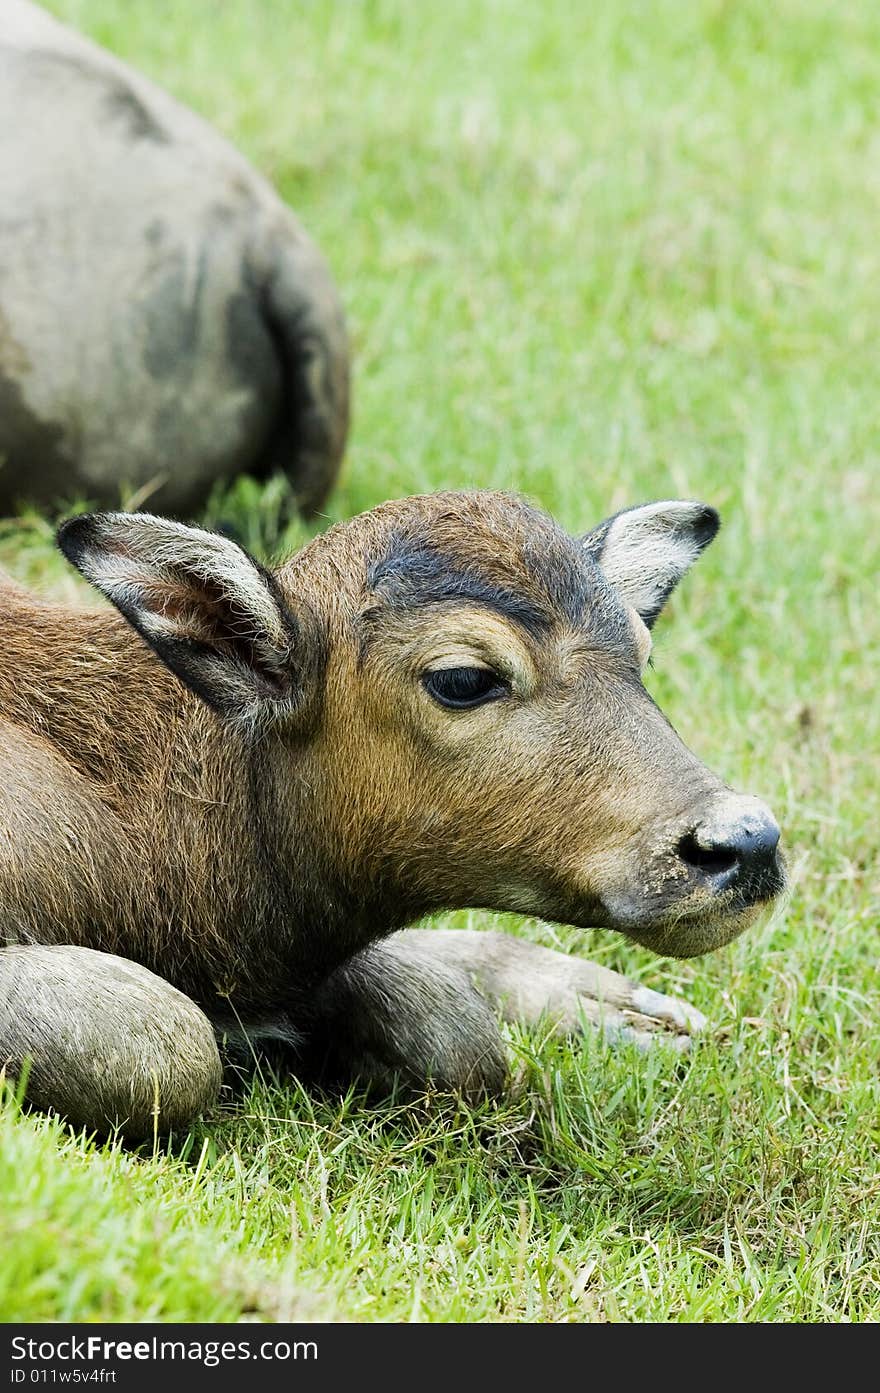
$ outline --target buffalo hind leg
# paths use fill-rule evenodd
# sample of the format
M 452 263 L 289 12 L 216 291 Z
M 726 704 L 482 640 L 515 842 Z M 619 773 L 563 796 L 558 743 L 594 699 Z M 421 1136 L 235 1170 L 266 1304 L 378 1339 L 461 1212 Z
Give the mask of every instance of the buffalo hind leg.
M 120 957 L 77 946 L 14 945 L 0 950 L 0 1068 L 13 1080 L 26 1070 L 26 1101 L 37 1108 L 57 1112 L 74 1125 L 104 1134 L 115 1131 L 135 1142 L 188 1125 L 216 1102 L 221 1082 L 221 1067 L 214 1031 L 207 1017 L 190 999 L 148 969 Z

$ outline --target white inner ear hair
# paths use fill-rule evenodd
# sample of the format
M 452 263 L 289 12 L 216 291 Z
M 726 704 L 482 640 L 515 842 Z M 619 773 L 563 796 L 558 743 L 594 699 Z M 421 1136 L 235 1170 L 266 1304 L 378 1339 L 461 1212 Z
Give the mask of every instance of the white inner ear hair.
M 695 521 L 704 511 L 702 505 L 682 502 L 661 502 L 621 514 L 611 525 L 598 561 L 607 579 L 618 588 L 629 603 L 638 611 L 649 611 L 661 602 L 698 557 L 700 549 L 693 530 Z
M 98 544 L 91 548 L 80 562 L 85 576 L 123 610 L 162 611 L 161 593 L 180 592 L 190 582 L 195 593 L 202 582 L 219 587 L 238 616 L 254 629 L 264 631 L 269 641 L 283 647 L 288 641 L 279 609 L 258 568 L 234 542 L 214 534 L 150 515 L 118 515 L 107 519 Z M 199 605 L 196 592 L 192 601 Z

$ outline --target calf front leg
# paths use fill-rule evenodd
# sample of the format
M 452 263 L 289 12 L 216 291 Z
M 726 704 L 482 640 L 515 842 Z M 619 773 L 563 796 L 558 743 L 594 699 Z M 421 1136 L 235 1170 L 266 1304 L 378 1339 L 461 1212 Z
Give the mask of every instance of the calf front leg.
M 582 1029 L 584 1022 L 600 1027 L 610 1039 L 629 1039 L 644 1047 L 663 1036 L 682 1052 L 689 1048 L 691 1035 L 705 1028 L 707 1021 L 699 1011 L 679 999 L 648 989 L 605 967 L 500 932 L 438 929 L 424 930 L 411 929 L 392 936 L 387 945 L 408 941 L 413 951 L 430 954 L 438 964 L 451 964 L 467 974 L 480 993 L 509 1021 L 527 1025 L 548 1024 L 559 1034 L 573 1035 Z
M 561 1034 L 574 1034 L 593 1024 L 612 1039 L 631 1040 L 643 1047 L 660 1037 L 671 1041 L 676 1049 L 687 1050 L 691 1034 L 705 1027 L 705 1017 L 686 1003 L 639 985 L 602 966 L 497 932 L 409 929 L 394 934 L 351 958 L 324 983 L 317 996 L 317 1025 L 311 1043 L 314 1063 L 338 1077 L 352 1078 L 388 1088 L 396 1077 L 418 1088 L 428 1084 L 470 1095 L 501 1092 L 506 1079 L 506 1055 L 497 1017 L 528 1025 L 549 1026 Z

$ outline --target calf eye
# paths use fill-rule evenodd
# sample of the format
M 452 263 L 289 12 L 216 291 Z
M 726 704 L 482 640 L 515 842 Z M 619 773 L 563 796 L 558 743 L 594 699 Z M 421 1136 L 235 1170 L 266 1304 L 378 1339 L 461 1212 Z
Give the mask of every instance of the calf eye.
M 457 667 L 427 671 L 422 678 L 423 685 L 430 696 L 442 706 L 453 709 L 471 708 L 500 698 L 508 694 L 509 687 L 497 674 L 488 669 L 473 667 Z

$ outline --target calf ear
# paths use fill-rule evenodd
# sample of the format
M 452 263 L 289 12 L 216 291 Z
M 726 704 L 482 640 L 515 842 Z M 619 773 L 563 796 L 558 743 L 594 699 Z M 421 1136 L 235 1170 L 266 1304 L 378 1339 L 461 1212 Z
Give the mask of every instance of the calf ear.
M 104 592 L 168 667 L 221 716 L 253 723 L 267 716 L 286 714 L 301 705 L 308 654 L 304 652 L 303 615 L 293 615 L 272 575 L 235 543 L 219 535 L 146 514 L 107 513 L 82 515 L 66 521 L 58 531 L 58 544 L 65 555 L 95 587 Z
M 581 539 L 584 546 L 610 582 L 639 614 L 648 629 L 652 626 L 669 596 L 681 578 L 717 533 L 720 523 L 719 515 L 714 509 L 702 503 L 676 500 L 655 503 L 626 510 L 605 521 Z

